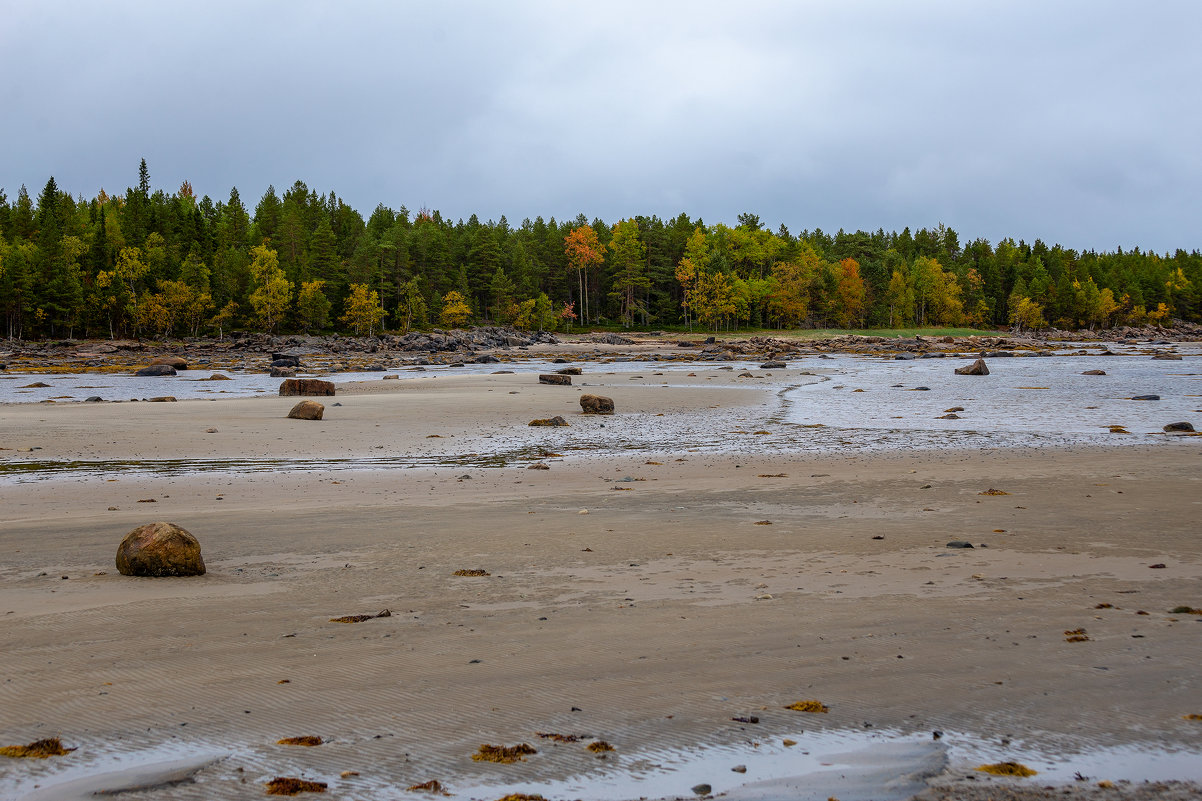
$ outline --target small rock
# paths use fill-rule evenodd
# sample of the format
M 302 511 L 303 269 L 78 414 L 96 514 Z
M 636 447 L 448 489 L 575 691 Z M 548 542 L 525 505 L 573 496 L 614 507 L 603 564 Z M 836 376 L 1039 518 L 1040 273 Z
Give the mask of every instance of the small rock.
M 543 463 L 533 463 L 535 464 L 528 465 L 526 469 L 531 470 L 548 470 L 551 468 L 549 466 Z
M 737 765 L 731 768 L 732 772 L 734 772 L 742 774 L 747 772 L 747 767 L 744 765 Z
M 691 790 L 694 794 L 701 796 L 712 794 L 712 788 L 710 784 L 705 783 L 701 783 L 692 787 Z
M 287 418 L 291 419 L 308 420 L 322 420 L 324 412 L 324 405 L 318 402 L 305 400 L 298 403 L 288 412 Z
M 292 378 L 296 376 L 297 372 L 296 368 L 284 366 L 272 366 L 270 370 L 270 377 L 288 378 Z
M 176 397 L 172 396 L 158 396 L 147 399 L 147 402 L 177 402 Z
M 759 367 L 764 370 L 771 369 L 784 369 L 788 366 L 784 361 L 772 360 L 761 364 Z
M 1160 401 L 1160 396 L 1156 394 L 1148 394 L 1144 395 L 1132 396 L 1130 399 L 1134 401 Z
M 539 419 L 532 420 L 527 424 L 530 426 L 555 427 L 560 427 L 569 425 L 563 417 L 558 415 L 551 418 Z
M 86 398 L 85 397 L 84 402 L 89 403 L 94 403 L 101 402 L 104 400 L 99 396 L 90 396 Z
M 973 549 L 974 547 L 969 541 L 951 541 L 946 544 L 946 548 L 965 549 Z
M 1153 360 L 1182 360 L 1182 355 L 1178 354 L 1162 353 L 1152 356 Z
M 1108 374 L 1104 370 L 1096 369 L 1094 370 L 1088 370 L 1081 373 L 1081 375 L 1092 376 L 1104 376 Z
M 582 367 L 574 366 L 556 370 L 556 374 L 565 375 L 582 375 Z

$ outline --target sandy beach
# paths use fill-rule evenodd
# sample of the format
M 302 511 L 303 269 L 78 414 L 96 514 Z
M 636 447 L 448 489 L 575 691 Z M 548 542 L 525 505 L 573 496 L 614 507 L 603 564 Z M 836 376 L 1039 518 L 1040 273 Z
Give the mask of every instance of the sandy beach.
M 145 798 L 257 798 L 274 775 L 326 781 L 331 799 L 422 798 L 405 788 L 437 778 L 456 798 L 494 799 L 518 791 L 558 798 L 692 797 L 698 784 L 734 798 L 908 797 L 932 782 L 925 798 L 960 798 L 1068 783 L 1083 797 L 1195 797 L 1196 785 L 1143 786 L 1141 779 L 1202 777 L 1140 774 L 1140 752 L 1196 757 L 1202 744 L 1202 699 L 1202 615 L 1170 613 L 1179 606 L 1202 607 L 1202 492 L 1198 438 L 1131 446 L 802 454 L 702 447 L 694 432 L 753 443 L 760 426 L 775 430 L 772 393 L 715 370 L 693 376 L 587 372 L 570 387 L 540 386 L 532 373 L 435 377 L 354 385 L 327 399 L 322 422 L 284 419 L 295 398 L 192 400 L 175 403 L 15 404 L 0 407 L 0 462 L 110 462 L 121 470 L 0 475 L 0 662 L 0 746 L 58 736 L 76 752 L 49 760 L 0 759 L 0 799 L 72 798 L 151 766 Z M 178 523 L 200 539 L 209 573 L 184 580 L 119 576 L 112 560 L 123 535 L 154 519 Z M 833 745 L 846 750 L 910 747 L 893 773 L 868 786 L 780 783 L 803 753 Z M 479 745 L 524 743 L 538 750 L 514 765 L 472 761 Z M 1017 760 L 1042 771 L 1031 779 L 997 779 L 971 769 L 983 761 Z M 581 391 L 614 397 L 613 417 L 579 416 Z M 656 425 L 679 433 L 678 447 L 644 445 Z M 565 415 L 567 428 L 529 428 L 530 418 Z M 323 737 L 318 748 L 277 746 L 279 738 Z M 824 715 L 784 709 L 805 698 L 827 705 Z M 330 618 L 386 610 L 392 614 L 351 625 Z M 616 749 L 599 755 L 584 748 L 598 738 Z M 576 735 L 578 742 L 557 742 L 540 734 Z

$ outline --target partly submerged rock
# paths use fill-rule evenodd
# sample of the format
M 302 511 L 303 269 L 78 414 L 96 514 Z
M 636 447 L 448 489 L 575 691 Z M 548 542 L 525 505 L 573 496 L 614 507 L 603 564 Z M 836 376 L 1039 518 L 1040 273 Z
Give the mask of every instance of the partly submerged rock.
M 984 360 L 979 358 L 970 365 L 954 369 L 955 375 L 963 375 L 980 376 L 989 375 L 989 370 Z
M 135 376 L 142 377 L 167 376 L 173 376 L 177 374 L 176 368 L 170 365 L 164 364 L 157 364 L 148 366 L 140 369 L 135 372 Z
M 206 572 L 199 542 L 192 534 L 176 524 L 161 521 L 142 525 L 128 533 L 120 544 L 116 557 L 116 566 L 121 575 L 150 577 L 197 576 Z

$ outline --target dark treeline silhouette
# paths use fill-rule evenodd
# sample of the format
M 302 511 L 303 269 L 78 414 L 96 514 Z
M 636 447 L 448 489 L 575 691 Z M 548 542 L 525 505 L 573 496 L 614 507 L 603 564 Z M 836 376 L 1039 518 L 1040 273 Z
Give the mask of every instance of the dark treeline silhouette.
M 915 232 L 767 231 L 755 214 L 740 214 L 736 225 L 706 223 L 683 214 L 669 220 L 642 216 L 610 223 L 598 219 L 498 221 L 446 220 L 436 211 L 377 206 L 366 219 L 333 193 L 319 194 L 299 181 L 281 194 L 270 186 L 251 210 L 235 188 L 224 201 L 196 197 L 187 181 L 172 194 L 153 189 L 143 160 L 137 185 L 118 195 L 73 198 L 50 178 L 34 200 L 23 186 L 12 200 L 0 190 L 0 309 L 7 338 L 221 335 L 231 330 L 361 333 L 488 321 L 544 330 L 576 325 L 733 328 L 877 328 L 939 326 L 1092 328 L 1202 319 L 1202 256 L 1197 250 L 1160 255 L 1142 251 L 1079 252 L 1039 241 L 960 242 L 956 232 L 941 225 Z

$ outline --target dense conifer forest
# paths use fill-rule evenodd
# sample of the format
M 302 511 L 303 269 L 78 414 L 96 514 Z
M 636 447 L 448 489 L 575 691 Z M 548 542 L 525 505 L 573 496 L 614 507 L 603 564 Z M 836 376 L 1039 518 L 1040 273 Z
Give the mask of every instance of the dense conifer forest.
M 964 242 L 944 225 L 915 232 L 768 230 L 755 214 L 741 214 L 734 226 L 678 216 L 669 220 L 640 216 L 611 223 L 579 216 L 572 220 L 447 220 L 436 211 L 377 206 L 366 219 L 333 193 L 319 194 L 299 181 L 282 193 L 269 186 L 252 208 L 234 188 L 224 201 L 196 197 L 187 181 L 173 193 L 153 189 L 143 160 L 137 185 L 120 194 L 73 197 L 50 178 L 35 199 L 22 186 L 14 199 L 0 189 L 0 309 L 7 338 L 153 337 L 215 335 L 244 331 L 365 334 L 489 322 L 550 331 L 600 325 L 708 330 L 956 326 L 1078 329 L 1202 320 L 1202 254 L 1197 250 L 1167 254 L 1132 251 L 1080 252 L 1037 241 Z

